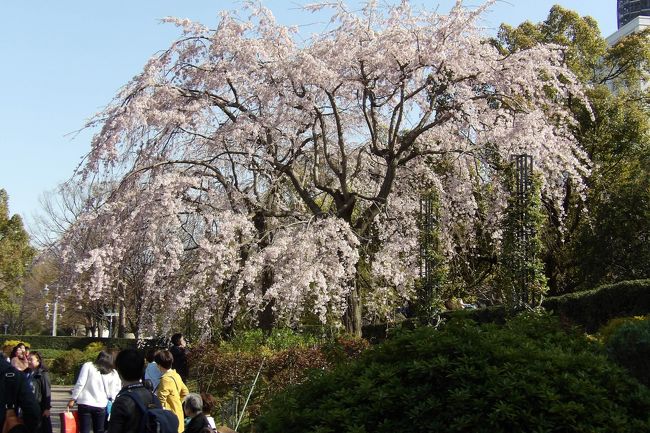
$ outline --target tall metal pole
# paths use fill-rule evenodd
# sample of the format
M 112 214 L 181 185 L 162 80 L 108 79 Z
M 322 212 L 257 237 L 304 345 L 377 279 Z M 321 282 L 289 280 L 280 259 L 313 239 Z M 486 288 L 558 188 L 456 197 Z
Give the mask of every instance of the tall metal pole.
M 52 327 L 52 336 L 56 336 L 57 330 L 57 325 L 58 305 L 58 297 L 55 293 L 54 304 L 53 312 Z

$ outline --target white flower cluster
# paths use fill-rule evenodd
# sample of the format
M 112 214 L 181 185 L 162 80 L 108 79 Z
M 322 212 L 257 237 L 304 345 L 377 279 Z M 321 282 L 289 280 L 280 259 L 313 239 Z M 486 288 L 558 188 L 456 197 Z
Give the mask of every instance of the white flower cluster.
M 78 290 L 95 299 L 106 295 L 133 265 L 135 258 L 147 257 L 141 280 L 145 297 L 165 302 L 173 312 L 196 307 L 200 318 L 219 316 L 221 322 L 271 306 L 278 317 L 293 321 L 308 311 L 326 320 L 342 313 L 354 282 L 360 251 L 368 251 L 374 278 L 382 284 L 366 298 L 373 312 L 387 311 L 412 296 L 418 272 L 418 216 L 420 196 L 433 191 L 438 200 L 439 240 L 447 257 L 475 241 L 472 227 L 479 217 L 498 228 L 507 199 L 500 176 L 514 154 L 531 154 L 545 195 L 559 203 L 568 178 L 580 189 L 589 170 L 587 159 L 570 133 L 570 115 L 562 101 L 583 97 L 576 79 L 563 65 L 556 46 L 540 46 L 504 57 L 488 42 L 475 23 L 485 7 L 469 12 L 459 1 L 448 15 L 412 9 L 407 1 L 383 9 L 371 2 L 357 14 L 336 3 L 330 29 L 298 43 L 292 29 L 278 25 L 266 9 L 254 6 L 248 19 L 224 12 L 215 31 L 185 20 L 169 20 L 183 28 L 184 37 L 153 59 L 92 123 L 102 127 L 93 140 L 85 175 L 116 169 L 125 176 L 100 211 L 80 219 L 68 239 L 79 240 L 79 233 L 92 233 L 93 241 L 84 248 L 70 248 L 67 261 L 78 263 Z M 495 228 L 492 236 L 497 245 L 502 234 Z

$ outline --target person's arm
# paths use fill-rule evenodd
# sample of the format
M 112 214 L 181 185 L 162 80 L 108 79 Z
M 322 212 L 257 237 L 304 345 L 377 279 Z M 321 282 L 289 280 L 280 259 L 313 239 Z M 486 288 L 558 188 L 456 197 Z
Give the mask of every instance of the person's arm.
M 21 378 L 16 378 L 16 385 L 18 388 L 16 405 L 21 408 L 24 423 L 28 431 L 36 431 L 40 423 L 41 417 L 41 410 L 39 405 L 35 398 L 28 380 Z
M 188 377 L 189 373 L 189 366 L 187 356 L 189 351 L 184 347 L 180 350 L 181 356 L 181 361 L 179 366 L 180 370 L 180 374 L 182 375 L 184 380 Z
M 87 381 L 90 367 L 91 363 L 87 362 L 82 365 L 77 381 L 71 393 L 71 398 L 68 404 L 68 407 L 71 408 L 73 407 L 75 402 L 79 396 L 85 385 Z
M 167 376 L 162 376 L 160 380 L 158 389 L 157 393 L 158 399 L 159 399 L 163 409 L 168 409 L 167 399 L 171 392 L 171 379 Z
M 121 379 L 120 379 L 119 375 L 115 369 L 111 374 L 112 376 L 111 380 L 111 384 L 110 397 L 114 402 L 116 398 L 122 387 Z
M 46 417 L 50 416 L 51 402 L 51 384 L 48 373 L 42 370 L 41 375 L 41 379 L 43 387 L 42 388 L 42 401 L 41 403 L 42 415 Z
M 181 400 L 183 400 L 189 393 L 189 391 L 183 380 L 180 380 L 179 392 Z

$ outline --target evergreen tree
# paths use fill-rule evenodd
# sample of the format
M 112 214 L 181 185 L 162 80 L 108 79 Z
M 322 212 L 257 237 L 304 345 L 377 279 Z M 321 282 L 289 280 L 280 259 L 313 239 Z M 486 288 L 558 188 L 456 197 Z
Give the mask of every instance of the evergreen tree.
M 8 195 L 4 189 L 0 189 L 0 312 L 9 315 L 17 313 L 18 309 L 17 301 L 22 293 L 22 283 L 34 254 L 34 250 L 29 244 L 29 235 L 24 229 L 22 220 L 19 215 L 10 216 L 8 205 Z
M 573 134 L 593 162 L 592 174 L 588 182 L 588 193 L 583 198 L 574 190 L 570 181 L 565 184 L 565 199 L 559 208 L 543 196 L 543 202 L 549 216 L 544 235 L 544 263 L 551 293 L 565 292 L 628 279 L 647 278 L 650 274 L 649 216 L 650 212 L 650 154 L 647 91 L 642 84 L 649 79 L 650 45 L 647 31 L 629 35 L 610 48 L 601 35 L 595 20 L 555 5 L 545 21 L 537 24 L 526 22 L 516 27 L 502 25 L 495 43 L 504 54 L 509 54 L 541 44 L 554 43 L 564 47 L 565 60 L 572 71 L 584 84 L 591 109 L 591 113 L 581 105 L 569 103 L 576 120 Z

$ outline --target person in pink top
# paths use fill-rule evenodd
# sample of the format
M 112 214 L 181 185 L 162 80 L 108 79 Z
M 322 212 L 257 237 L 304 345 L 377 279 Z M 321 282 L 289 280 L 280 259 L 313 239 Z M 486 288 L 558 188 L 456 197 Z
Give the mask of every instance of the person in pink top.
M 12 350 L 10 357 L 10 361 L 11 365 L 19 371 L 25 372 L 29 366 L 29 351 L 26 347 L 24 343 L 18 343 Z

